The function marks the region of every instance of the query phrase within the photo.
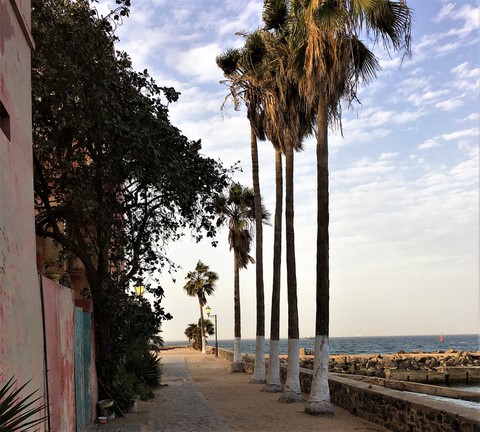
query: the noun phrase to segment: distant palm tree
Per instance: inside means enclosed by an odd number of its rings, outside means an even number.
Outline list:
[[[241,350],[241,321],[240,298],[240,269],[247,267],[248,263],[255,263],[254,258],[250,256],[251,245],[253,238],[253,226],[255,219],[255,215],[254,194],[252,188],[244,187],[238,183],[233,183],[230,188],[227,195],[220,196],[217,201],[217,211],[219,215],[219,224],[228,223],[228,240],[230,248],[234,253],[234,357],[231,369],[232,372],[243,372],[244,368],[242,363]],[[262,214],[265,219],[268,219],[268,214],[264,208]]]
[[[204,321],[203,332],[202,331],[201,321],[199,320],[197,324],[193,323],[189,324],[184,333],[187,337],[189,341],[193,348],[197,350],[201,350],[204,345],[202,341],[202,334],[207,335],[213,335],[215,331],[213,323],[207,319]]]
[[[200,315],[201,345],[202,353],[206,353],[205,339],[203,311],[203,307],[207,304],[206,296],[212,295],[214,293],[218,279],[218,275],[216,272],[210,271],[209,266],[199,260],[194,271],[189,272],[186,277],[187,282],[183,287],[187,294],[187,295],[198,298],[200,310]]]

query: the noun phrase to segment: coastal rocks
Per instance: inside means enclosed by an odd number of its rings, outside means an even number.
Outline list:
[[[450,349],[444,352],[428,353],[407,353],[400,351],[394,354],[374,355],[331,355],[329,361],[329,370],[332,372],[348,374],[361,375],[373,377],[385,378],[385,370],[410,371],[433,373],[447,373],[446,368],[453,368],[460,367],[467,368],[480,366],[480,352],[466,352]],[[300,367],[309,369],[313,369],[313,356],[300,357]]]

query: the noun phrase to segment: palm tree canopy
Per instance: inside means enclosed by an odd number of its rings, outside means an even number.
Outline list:
[[[236,257],[239,268],[246,268],[249,263],[255,263],[254,258],[249,255],[251,247],[255,217],[254,194],[252,189],[248,187],[244,187],[238,183],[233,183],[229,190],[228,195],[223,195],[219,197],[216,204],[219,217],[217,223],[218,227],[228,222],[229,235],[228,233],[228,239],[230,250],[233,250]],[[262,204],[262,219],[267,225],[270,214]]]
[[[329,109],[329,120],[340,120],[341,114],[339,102],[342,98],[350,102],[356,99],[358,83],[368,82],[374,79],[380,66],[377,58],[361,39],[363,37],[375,44],[382,42],[386,49],[403,50],[406,55],[410,54],[411,13],[405,1],[375,0],[306,0],[286,2],[290,4],[290,30],[289,41],[295,51],[295,66],[304,94],[311,94],[325,93]]]
[[[192,297],[197,296],[200,304],[202,307],[207,303],[206,296],[212,295],[215,291],[216,283],[218,280],[218,274],[215,272],[210,270],[208,265],[204,264],[201,260],[199,260],[194,271],[189,272],[186,277],[187,282],[183,287],[187,294]]]

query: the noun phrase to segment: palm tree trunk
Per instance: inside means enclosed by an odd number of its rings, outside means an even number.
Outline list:
[[[203,313],[203,306],[201,302],[202,301],[199,301],[200,309],[200,315],[201,335],[201,345],[202,353],[205,354],[206,354],[206,346],[205,327]]]
[[[231,365],[231,372],[245,372],[243,365],[242,359],[241,348],[241,321],[240,298],[239,270],[239,268],[236,256],[234,251],[234,320],[234,356],[233,361]]]
[[[265,377],[265,315],[264,292],[263,267],[263,243],[262,208],[259,175],[259,170],[257,140],[256,135],[253,128],[251,126],[251,147],[252,169],[254,196],[255,217],[256,271],[256,345],[254,371],[251,383],[258,383],[262,384],[266,382]]]
[[[305,409],[306,413],[317,415],[334,415],[334,408],[330,401],[328,378],[329,344],[329,216],[329,195],[328,191],[329,185],[328,158],[328,117],[326,95],[322,93],[319,101],[318,114],[317,155],[317,249],[316,280],[316,324],[315,351],[313,375],[310,394]]]
[[[289,402],[302,401],[303,397],[301,391],[299,376],[299,336],[298,313],[296,275],[295,250],[294,227],[294,152],[292,140],[288,139],[286,145],[286,206],[285,210],[286,218],[286,250],[287,272],[288,315],[288,356],[287,375],[285,385],[285,392],[280,399],[281,402]]]
[[[267,384],[263,390],[269,392],[282,392],[283,390],[280,379],[279,345],[280,307],[281,268],[282,230],[283,192],[282,155],[280,148],[275,148],[275,170],[276,200],[274,222],[273,275],[271,312],[270,346],[269,355],[269,364],[267,380]]]

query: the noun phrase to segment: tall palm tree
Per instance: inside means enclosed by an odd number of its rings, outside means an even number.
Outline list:
[[[273,267],[272,290],[270,339],[269,352],[269,365],[267,379],[267,384],[262,390],[269,392],[282,392],[283,388],[280,378],[279,340],[280,336],[280,304],[281,282],[281,262],[282,240],[283,187],[283,177],[282,154],[281,147],[275,148],[275,166],[276,200],[274,219]]]
[[[240,269],[246,268],[249,263],[255,263],[254,258],[250,256],[251,243],[253,239],[253,226],[255,219],[255,215],[254,194],[252,188],[244,187],[238,183],[233,183],[230,187],[227,195],[220,196],[217,201],[217,210],[219,215],[219,224],[228,223],[228,239],[230,250],[233,250],[234,260],[234,357],[231,368],[231,372],[244,372],[241,354],[241,328],[240,293]],[[264,220],[267,220],[268,214],[264,208],[262,212]]]
[[[263,229],[262,204],[259,177],[259,169],[257,139],[265,140],[265,135],[263,123],[262,94],[258,76],[259,60],[261,60],[263,46],[257,35],[253,34],[248,37],[243,50],[228,50],[217,57],[217,64],[222,70],[229,83],[231,95],[237,108],[239,99],[243,100],[247,108],[247,116],[250,123],[252,172],[255,214],[255,248],[256,270],[256,343],[254,373],[251,382],[256,383],[265,383],[265,311],[263,265]]]
[[[292,1],[291,25],[294,30],[291,41],[296,50],[296,64],[303,93],[316,98],[317,108],[317,217],[316,314],[314,376],[306,409],[307,413],[319,415],[333,415],[333,407],[330,403],[328,382],[329,330],[329,240],[328,227],[329,223],[328,168],[328,126],[341,118],[340,101],[345,98],[348,102],[356,99],[357,87],[360,82],[367,82],[375,78],[379,65],[375,56],[360,39],[361,35],[366,33],[375,43],[382,41],[386,47],[410,53],[410,37],[411,13],[404,0],[397,1],[383,0],[309,0],[301,2]]]
[[[279,400],[283,402],[293,402],[303,400],[300,386],[299,373],[299,342],[298,309],[295,252],[294,219],[294,152],[302,149],[302,140],[312,132],[315,109],[301,93],[294,75],[290,72],[294,54],[289,45],[287,36],[291,30],[286,26],[287,10],[286,3],[282,4],[265,1],[263,17],[265,24],[263,34],[266,47],[266,63],[268,64],[271,78],[266,87],[265,105],[266,131],[267,136],[275,146],[279,146],[285,152],[285,210],[288,312],[288,365],[284,393]],[[273,297],[278,294],[274,291],[272,295],[272,345],[275,354],[275,340],[278,340],[278,313],[273,310],[279,308],[277,299]],[[272,388],[276,387],[276,377],[272,378]]]
[[[218,274],[210,270],[209,266],[205,264],[200,260],[199,260],[194,271],[189,272],[186,277],[187,282],[183,287],[187,294],[187,295],[198,298],[200,310],[200,315],[201,345],[202,353],[206,354],[205,328],[203,313],[203,309],[207,302],[206,297],[214,293],[218,279]]]

